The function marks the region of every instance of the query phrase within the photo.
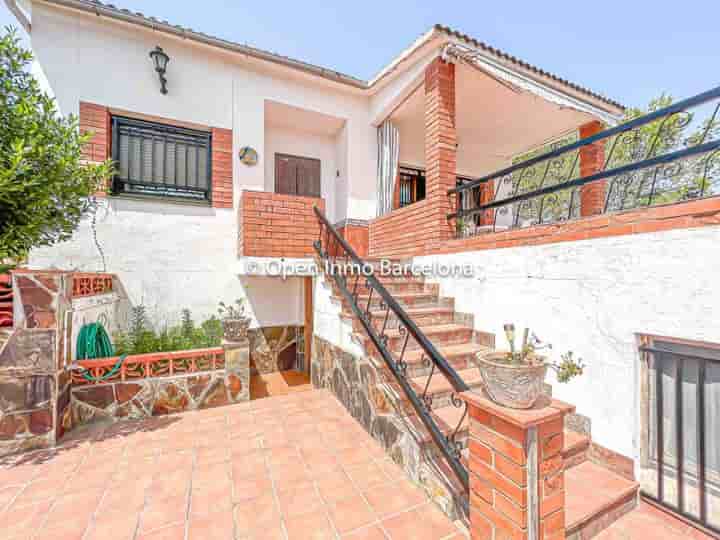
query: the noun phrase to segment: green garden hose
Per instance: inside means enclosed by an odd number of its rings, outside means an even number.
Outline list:
[[[114,356],[115,352],[110,339],[102,323],[97,322],[83,325],[78,335],[76,350],[77,360],[104,358],[108,358]],[[82,376],[87,380],[91,382],[99,382],[110,378],[120,369],[127,355],[123,354],[119,358],[115,365],[105,374],[99,377],[93,377],[87,369],[83,371]]]

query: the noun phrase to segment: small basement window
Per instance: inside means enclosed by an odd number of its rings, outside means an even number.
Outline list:
[[[206,132],[117,116],[112,117],[112,155],[117,170],[113,185],[113,193],[118,194],[133,194],[157,196],[196,201],[210,202],[211,182],[211,134]]]

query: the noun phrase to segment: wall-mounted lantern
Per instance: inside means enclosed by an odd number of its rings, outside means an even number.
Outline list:
[[[165,76],[167,64],[169,61],[169,57],[160,46],[156,46],[156,48],[149,53],[149,55],[153,61],[155,69],[159,76],[161,86],[160,90],[162,94],[167,94],[167,80]]]

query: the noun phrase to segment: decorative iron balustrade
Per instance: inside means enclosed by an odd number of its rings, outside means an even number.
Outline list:
[[[198,372],[204,372],[224,369],[225,365],[224,349],[220,347],[215,348],[195,349],[182,351],[162,352],[129,355],[120,363],[120,357],[115,357],[87,360],[80,360],[76,363],[87,372],[72,371],[73,384],[84,385],[101,384],[157,377],[166,377]],[[89,381],[85,374],[89,376]]]
[[[560,147],[449,190],[447,194],[456,196],[457,211],[447,217],[454,222],[457,237],[465,237],[487,232],[561,222],[581,217],[581,192],[594,182],[604,183],[604,213],[690,200],[720,194],[720,86],[706,92],[657,110],[591,136]],[[581,171],[582,160],[594,161],[590,171]]]
[[[460,429],[467,415],[467,404],[459,398],[458,393],[470,390],[468,386],[411,319],[404,310],[373,274],[361,276],[361,272],[356,272],[352,275],[344,275],[338,271],[329,273],[350,307],[420,420],[428,431],[432,441],[466,491],[469,486],[468,472],[461,460],[461,446],[457,438]],[[335,263],[339,260],[344,261],[346,267],[351,263],[357,268],[367,268],[366,264],[340,235],[318,208],[313,207],[320,225],[319,239],[313,243],[318,256],[324,261]],[[454,391],[451,397],[451,404],[457,408],[466,407],[453,432],[446,436],[440,429],[432,415],[432,395],[429,391],[431,380],[437,372],[448,380]],[[411,336],[423,351],[423,363],[432,369],[422,394],[418,395],[408,377],[408,365],[405,359],[405,353]],[[391,325],[399,332],[402,345],[400,353],[396,358],[388,347],[389,338],[386,333],[391,313],[397,320],[397,324]],[[380,310],[385,310],[380,331],[372,324],[371,308],[374,297],[379,299]],[[366,306],[362,306],[359,297],[362,278],[368,295]],[[332,268],[335,264],[326,266]]]

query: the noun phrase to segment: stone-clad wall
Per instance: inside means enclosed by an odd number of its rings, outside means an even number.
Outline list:
[[[404,469],[410,478],[422,486],[428,494],[453,520],[462,516],[460,503],[455,494],[460,493],[451,476],[444,471],[442,462],[434,457],[434,449],[421,440],[421,432],[405,412],[405,408],[387,382],[384,374],[377,369],[369,358],[352,355],[314,334],[313,339],[311,373],[312,382],[315,387],[330,389],[352,415],[385,449],[389,456]]]
[[[225,369],[190,373],[177,376],[129,380],[123,382],[72,387],[70,428],[96,421],[136,419],[239,403],[250,400],[250,384],[249,349],[246,342],[225,345]]]
[[[64,334],[61,329],[65,315],[70,308],[71,283],[70,274],[62,272],[44,272],[14,271],[13,276],[14,314],[14,328],[9,338],[0,348],[0,456],[33,449],[51,447],[63,433],[62,418],[66,413],[69,400],[69,378],[64,374],[65,354]]]

